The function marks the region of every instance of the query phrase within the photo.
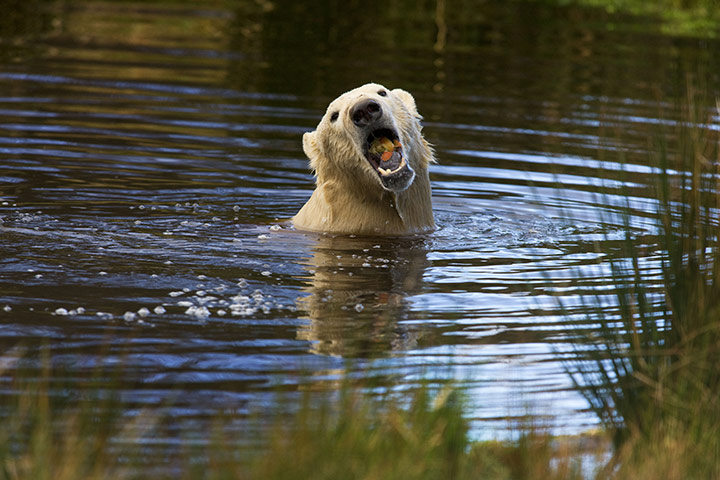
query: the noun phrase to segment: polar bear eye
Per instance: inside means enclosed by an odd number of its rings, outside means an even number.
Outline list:
[[[336,111],[331,114],[330,119],[331,122],[335,122],[338,118],[339,116],[339,112]]]
[[[377,92],[378,94],[379,95],[384,97],[387,96],[387,92],[385,90],[381,90]]]

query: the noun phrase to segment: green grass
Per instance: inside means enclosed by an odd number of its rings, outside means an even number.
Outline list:
[[[622,254],[609,261],[615,285],[616,310],[612,311],[601,305],[600,296],[587,295],[584,304],[595,307],[584,323],[598,327],[580,342],[566,367],[608,431],[612,432],[617,450],[614,465],[620,478],[720,478],[720,158],[718,154],[718,136],[707,115],[696,106],[704,104],[691,89],[687,99],[680,107],[684,117],[673,128],[659,133],[649,161],[660,170],[655,191],[659,207],[654,219],[659,233],[651,246],[648,238],[637,239],[632,231],[629,204],[622,217],[625,227],[625,239],[621,246]],[[651,278],[642,260],[648,248],[659,253],[661,282]],[[651,465],[648,458],[659,459]]]
[[[143,453],[143,440],[154,436],[169,419],[150,410],[128,419],[115,399],[114,387],[68,386],[73,392],[73,399],[61,398],[52,380],[57,373],[48,367],[52,362],[47,358],[44,370],[13,368],[0,373],[2,379],[12,378],[11,393],[0,396],[0,408],[3,418],[0,434],[0,479],[66,480],[77,479],[125,479],[148,478],[148,469],[156,469],[151,478],[276,480],[287,479],[400,479],[404,480],[445,479],[565,479],[580,478],[579,448],[573,442],[559,442],[528,423],[518,429],[517,440],[505,442],[470,442],[465,398],[462,391],[447,384],[439,385],[422,384],[411,391],[368,394],[363,386],[344,379],[339,389],[318,402],[317,392],[304,392],[297,412],[278,419],[257,442],[257,449],[238,449],[244,433],[224,427],[241,418],[232,413],[219,414],[204,431],[186,432],[190,436],[204,435],[209,444],[183,447],[178,455],[155,458]]]

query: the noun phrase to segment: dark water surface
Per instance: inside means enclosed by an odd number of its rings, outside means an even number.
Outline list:
[[[573,328],[552,297],[556,293],[581,318],[580,293],[613,287],[608,271],[597,267],[596,243],[621,240],[622,223],[614,219],[622,177],[630,194],[638,235],[652,235],[650,187],[655,175],[646,158],[660,127],[679,117],[673,105],[689,78],[702,78],[711,93],[717,93],[717,43],[661,36],[651,24],[575,8],[556,9],[533,3],[497,1],[443,8],[400,1],[386,3],[284,2],[45,2],[20,3],[0,27],[0,348],[6,357],[21,344],[33,359],[41,345],[49,347],[66,384],[91,378],[98,364],[122,373],[122,400],[128,410],[162,408],[175,418],[180,431],[226,407],[271,419],[285,412],[275,404],[278,390],[294,392],[334,385],[346,373],[398,389],[411,388],[424,378],[452,378],[469,389],[476,438],[506,437],[515,417],[534,412],[559,433],[583,431],[597,422],[564,372],[559,354]],[[437,231],[424,237],[401,239],[331,237],[295,232],[286,222],[308,198],[314,185],[301,148],[301,134],[314,128],[330,99],[369,80],[414,93],[430,141],[436,145],[439,163],[431,168]],[[652,270],[655,252],[646,258]]]

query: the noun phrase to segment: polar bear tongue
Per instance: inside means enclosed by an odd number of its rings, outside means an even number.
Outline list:
[[[391,175],[391,174],[395,173],[400,169],[405,166],[405,159],[403,158],[401,150],[397,148],[389,155],[385,155],[381,157],[380,162],[377,168],[378,172],[383,176]]]

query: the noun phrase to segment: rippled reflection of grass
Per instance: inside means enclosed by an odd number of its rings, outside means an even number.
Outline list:
[[[656,194],[660,204],[655,217],[658,234],[655,245],[633,238],[629,205],[623,216],[626,232],[620,255],[607,256],[614,282],[615,309],[608,309],[606,297],[585,295],[583,303],[592,310],[582,325],[592,325],[569,358],[568,369],[603,424],[614,436],[616,451],[614,468],[622,477],[678,479],[693,478],[720,478],[720,161],[717,130],[710,122],[703,121],[707,112],[697,111],[697,100],[691,95],[682,107],[683,118],[676,126],[663,132],[650,157],[659,170]],[[648,268],[645,256],[648,248],[660,253],[656,269]]]

